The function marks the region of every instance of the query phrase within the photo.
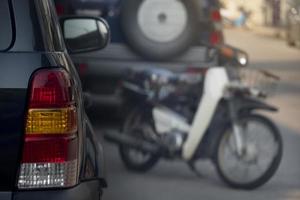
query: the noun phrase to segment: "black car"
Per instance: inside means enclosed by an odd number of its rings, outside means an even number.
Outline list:
[[[104,168],[102,146],[95,138],[95,134],[85,113],[81,84],[75,68],[66,50],[53,2],[49,0],[0,0],[0,64],[1,68],[0,85],[0,199],[4,200],[67,199],[73,200],[101,199],[102,190],[106,185],[103,169]],[[102,48],[106,45],[108,30],[105,23],[97,18],[88,18],[70,17],[62,19],[62,24],[69,51],[78,52],[90,51]],[[82,46],[82,39],[86,41]]]
[[[288,3],[288,8],[286,17],[287,27],[286,25],[287,37],[287,42],[289,46],[293,46],[298,45],[296,44],[300,42],[300,0],[289,0]]]

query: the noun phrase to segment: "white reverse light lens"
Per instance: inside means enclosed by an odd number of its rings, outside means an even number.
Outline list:
[[[70,161],[61,163],[27,163],[21,164],[20,173],[18,184],[18,188],[23,189],[44,188],[67,187],[73,186],[76,184],[77,170],[77,160]]]

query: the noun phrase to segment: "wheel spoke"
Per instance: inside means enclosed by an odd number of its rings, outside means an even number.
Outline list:
[[[219,149],[219,158],[218,156],[219,167],[222,173],[226,179],[240,184],[247,184],[257,180],[261,177],[270,169],[272,162],[278,154],[279,150],[279,143],[275,139],[275,134],[271,128],[262,121],[258,120],[255,118],[251,118],[246,121],[241,122],[241,125],[240,125],[243,138],[244,148],[244,152],[242,156],[238,156],[232,146],[231,140],[235,138],[231,137],[233,133],[232,132],[224,133]]]

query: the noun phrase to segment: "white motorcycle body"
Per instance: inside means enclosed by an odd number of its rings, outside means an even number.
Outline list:
[[[153,109],[153,116],[155,123],[155,127],[158,134],[168,134],[175,130],[184,133],[188,135],[183,145],[182,149],[182,157],[186,160],[190,160],[194,154],[197,148],[201,142],[208,128],[215,113],[217,107],[220,101],[223,97],[225,89],[229,82],[229,80],[225,69],[221,67],[217,67],[213,68],[210,68],[207,72],[204,83],[204,90],[195,115],[192,124],[188,124],[186,119],[175,112],[167,108],[163,107],[157,107]]]

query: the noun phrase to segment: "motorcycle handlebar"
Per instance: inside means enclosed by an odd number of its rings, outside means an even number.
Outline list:
[[[267,94],[262,91],[259,90],[255,88],[252,88],[248,86],[244,85],[239,82],[232,82],[228,84],[226,88],[228,92],[235,93],[240,93],[238,92],[245,94],[256,97],[265,98],[267,97]]]

